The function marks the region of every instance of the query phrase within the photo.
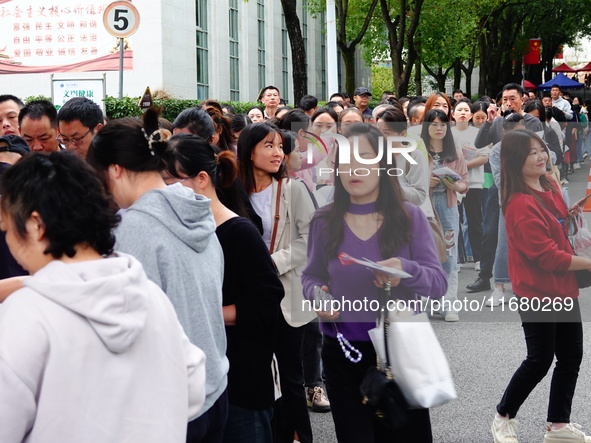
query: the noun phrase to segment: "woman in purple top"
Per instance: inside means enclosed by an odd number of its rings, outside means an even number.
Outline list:
[[[336,160],[335,203],[318,211],[310,226],[308,248],[308,263],[303,273],[304,294],[309,301],[314,299],[314,287],[319,286],[331,294],[336,302],[341,302],[344,309],[317,313],[324,333],[323,358],[327,389],[330,399],[337,436],[339,443],[366,441],[393,441],[393,432],[374,420],[370,411],[363,406],[359,387],[367,369],[376,364],[376,355],[368,334],[375,325],[377,301],[380,287],[389,280],[392,287],[392,297],[401,300],[418,300],[420,296],[440,298],[447,290],[447,280],[436,254],[435,245],[427,220],[418,207],[404,201],[398,180],[387,172],[395,166],[389,163],[386,154],[380,161],[376,159],[382,134],[369,124],[359,123],[350,126],[345,134],[352,148],[357,139],[359,156],[365,163],[360,163],[352,152],[350,164],[339,164],[338,154]],[[395,433],[396,442],[432,442],[429,410],[411,410],[409,424]],[[356,264],[344,265],[338,255],[344,252],[355,258],[366,258],[411,274],[411,278],[403,279],[391,278],[379,273],[374,274],[364,267]],[[343,351],[349,346],[360,351],[361,359],[354,352],[347,357]],[[348,342],[339,343],[337,331],[341,333]],[[366,164],[375,158],[375,164]]]

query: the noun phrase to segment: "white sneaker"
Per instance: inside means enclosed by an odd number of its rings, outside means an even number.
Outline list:
[[[573,169],[576,170],[580,169],[581,167],[580,163],[576,162],[578,163],[574,163],[573,165]]]
[[[570,423],[558,430],[554,430],[548,425],[544,439],[544,443],[591,443],[591,437],[586,435],[581,429],[581,425],[574,423]]]
[[[459,321],[459,317],[458,313],[450,311],[444,317],[444,321],[447,322],[457,322]]]
[[[495,417],[491,426],[491,432],[493,436],[495,443],[518,443],[516,432],[517,427],[518,423],[515,419],[511,419],[504,417],[500,417],[495,413]]]
[[[482,271],[481,270],[480,263],[480,261],[476,261],[478,262],[475,262],[474,270],[478,272]]]
[[[500,305],[506,302],[505,297],[505,292],[496,288],[495,288],[492,293],[488,300],[486,301],[485,305],[488,307],[495,307]]]

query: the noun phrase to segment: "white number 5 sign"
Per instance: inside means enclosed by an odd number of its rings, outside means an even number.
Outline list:
[[[139,14],[136,8],[129,1],[117,1],[108,5],[103,14],[103,22],[108,32],[112,35],[118,38],[126,38],[135,33],[139,25]]]

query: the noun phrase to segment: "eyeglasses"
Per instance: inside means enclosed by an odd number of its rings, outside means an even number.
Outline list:
[[[89,129],[83,136],[79,137],[73,137],[69,138],[63,137],[59,133],[57,138],[56,136],[56,140],[65,145],[69,145],[69,144],[73,145],[78,146],[79,142],[80,144],[84,138],[90,133],[92,133],[92,129]]]
[[[182,183],[187,180],[194,178],[197,175],[192,175],[194,176],[190,176],[183,178],[171,176],[165,177],[162,178],[167,186],[172,185],[178,183]]]

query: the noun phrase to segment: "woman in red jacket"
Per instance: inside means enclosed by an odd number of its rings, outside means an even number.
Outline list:
[[[591,438],[582,433],[579,425],[570,423],[570,412],[582,357],[583,339],[580,310],[578,300],[579,291],[574,270],[591,269],[591,259],[575,256],[568,239],[568,209],[556,184],[545,171],[549,156],[547,147],[540,137],[528,130],[515,130],[506,134],[501,142],[502,202],[508,239],[508,255],[509,273],[517,298],[514,308],[519,310],[527,347],[527,356],[513,376],[499,404],[491,429],[495,442],[517,442],[515,416],[519,408],[534,388],[546,375],[556,355],[556,363],[551,383],[547,419],[550,424],[547,428],[543,443],[560,442],[591,442]],[[572,208],[576,213],[580,208]]]

